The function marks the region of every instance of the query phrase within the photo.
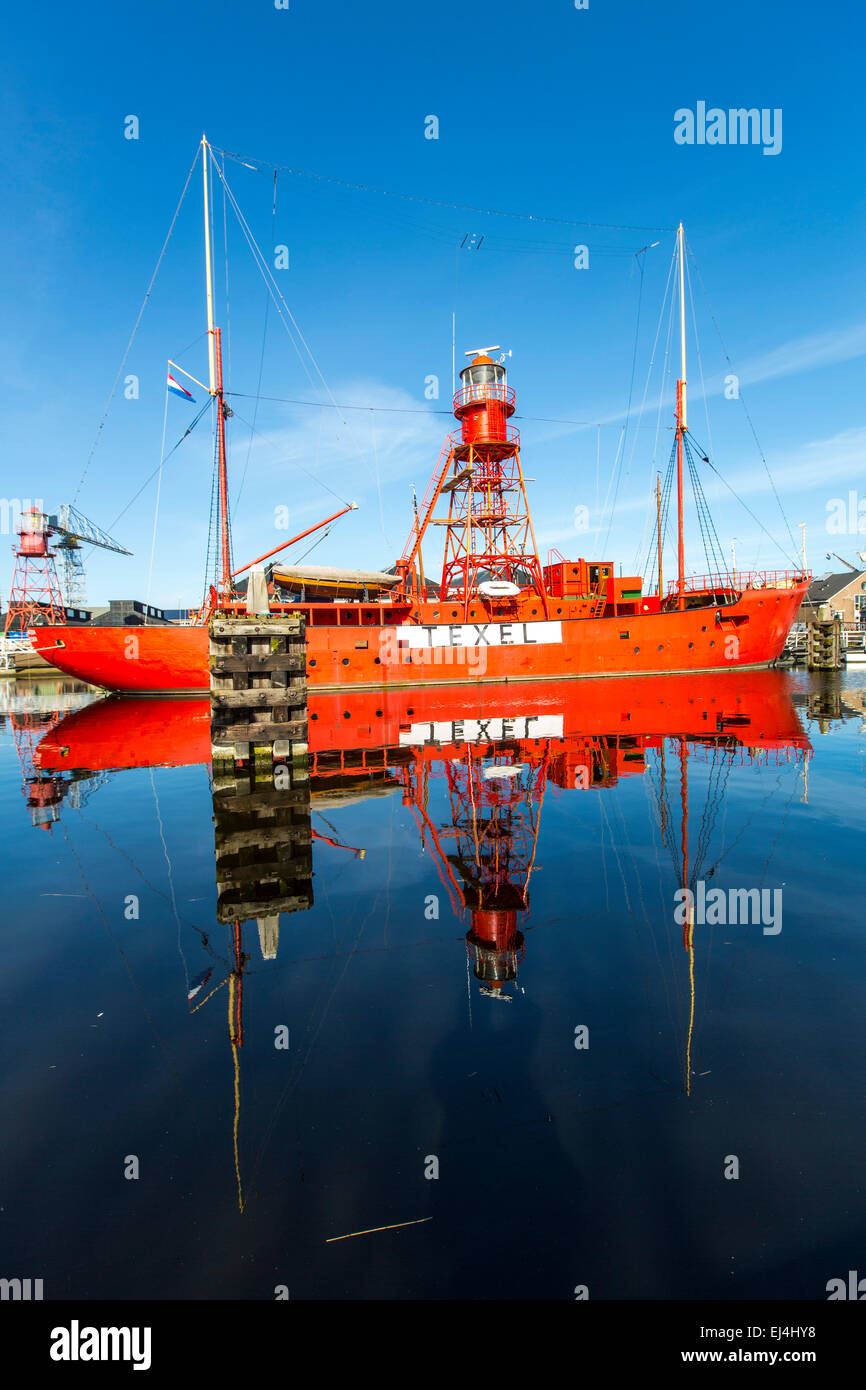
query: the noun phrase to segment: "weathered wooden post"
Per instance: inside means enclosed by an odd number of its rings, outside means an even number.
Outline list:
[[[221,784],[215,782],[213,795],[217,897],[217,919],[221,924],[257,920],[262,958],[275,959],[278,947],[280,914],[308,910],[312,905],[312,843],[309,776],[296,765],[278,765],[274,785],[269,787],[256,777],[256,768],[249,767],[247,784],[239,774]]]
[[[831,670],[840,669],[843,664],[842,625],[839,617],[831,617],[825,605],[819,609],[817,619],[807,624],[806,665],[809,670]]]
[[[261,956],[271,960],[277,955],[280,913],[308,909],[312,904],[312,850],[307,731],[305,625],[303,615],[271,617],[254,613],[248,616],[214,616],[209,627],[211,722],[218,921],[228,923],[257,919]]]
[[[308,754],[307,737],[305,623],[303,615],[272,617],[215,615],[209,625],[212,753],[215,780],[232,775],[237,764],[249,764],[269,782],[275,763],[306,766]]]

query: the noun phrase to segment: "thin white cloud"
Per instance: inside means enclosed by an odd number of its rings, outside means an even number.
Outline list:
[[[693,407],[697,401],[722,395],[726,389],[729,373],[736,374],[741,390],[766,381],[775,380],[834,365],[866,355],[866,322],[793,339],[767,352],[708,376],[705,381],[705,392],[700,389],[697,370],[690,372],[689,399]],[[632,420],[654,418],[659,408],[657,383],[655,388],[648,387],[643,411],[639,402],[635,402],[628,418]],[[628,417],[624,409],[604,414],[595,424],[617,424]],[[676,393],[666,388],[662,397],[662,412],[673,407]],[[577,429],[594,428],[590,423]]]

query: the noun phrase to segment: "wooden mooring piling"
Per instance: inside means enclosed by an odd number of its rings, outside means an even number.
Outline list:
[[[277,955],[280,914],[312,907],[312,848],[307,733],[305,632],[303,617],[215,617],[210,622],[211,728],[218,920],[222,923],[257,921],[261,955],[268,960]]]
[[[209,627],[209,645],[212,754],[215,775],[243,763],[260,768],[265,779],[269,781],[275,763],[306,763],[308,755],[305,619],[301,615],[285,617],[213,617]]]
[[[806,665],[809,670],[838,670],[844,665],[844,657],[842,641],[842,624],[840,618],[836,617],[811,621],[806,626]]]

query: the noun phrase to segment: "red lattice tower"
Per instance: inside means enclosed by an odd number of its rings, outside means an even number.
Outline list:
[[[5,636],[12,627],[24,633],[30,627],[43,624],[64,624],[65,614],[56,567],[55,554],[50,544],[52,529],[47,516],[34,506],[21,513],[18,532],[19,540],[15,552],[15,565],[4,629]]]
[[[467,603],[482,579],[509,583],[520,589],[533,589],[542,599],[546,597],[520,461],[520,439],[518,430],[508,423],[516,405],[515,391],[507,385],[505,368],[482,352],[460,373],[462,385],[453,397],[453,411],[462,428],[451,436],[452,475],[440,489],[449,499],[442,577],[442,596],[461,594]]]
[[[468,914],[467,951],[484,994],[503,998],[505,985],[517,979],[518,966],[524,955],[524,936],[519,926],[529,909],[529,887],[535,860],[548,763],[546,754],[536,762],[522,762],[519,743],[488,746],[483,753],[468,746],[460,758],[443,760],[451,822],[435,827],[426,808],[428,798],[427,771],[430,765],[422,758],[400,770],[405,789],[404,800],[414,806],[421,825],[424,844],[434,852],[439,872],[457,915]]]
[[[51,831],[52,824],[59,819],[59,809],[65,790],[64,779],[43,772],[39,766],[36,751],[41,740],[59,724],[63,716],[62,710],[52,711],[24,710],[10,714],[9,722],[21,770],[23,793],[30,812],[33,826]]]

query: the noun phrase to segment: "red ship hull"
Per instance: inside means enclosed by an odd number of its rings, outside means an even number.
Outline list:
[[[541,599],[523,597],[511,604],[426,602],[400,608],[400,622],[388,604],[306,604],[292,607],[307,614],[307,678],[310,689],[331,689],[553,680],[561,678],[676,674],[770,665],[780,654],[809,584],[806,580],[777,587],[746,587],[734,602],[718,606],[712,601],[684,609],[598,617],[570,617],[568,602],[548,598],[548,619],[544,620]],[[74,677],[113,692],[138,695],[193,694],[209,689],[207,627],[53,627],[34,628],[29,634],[36,650],[52,665]]]

